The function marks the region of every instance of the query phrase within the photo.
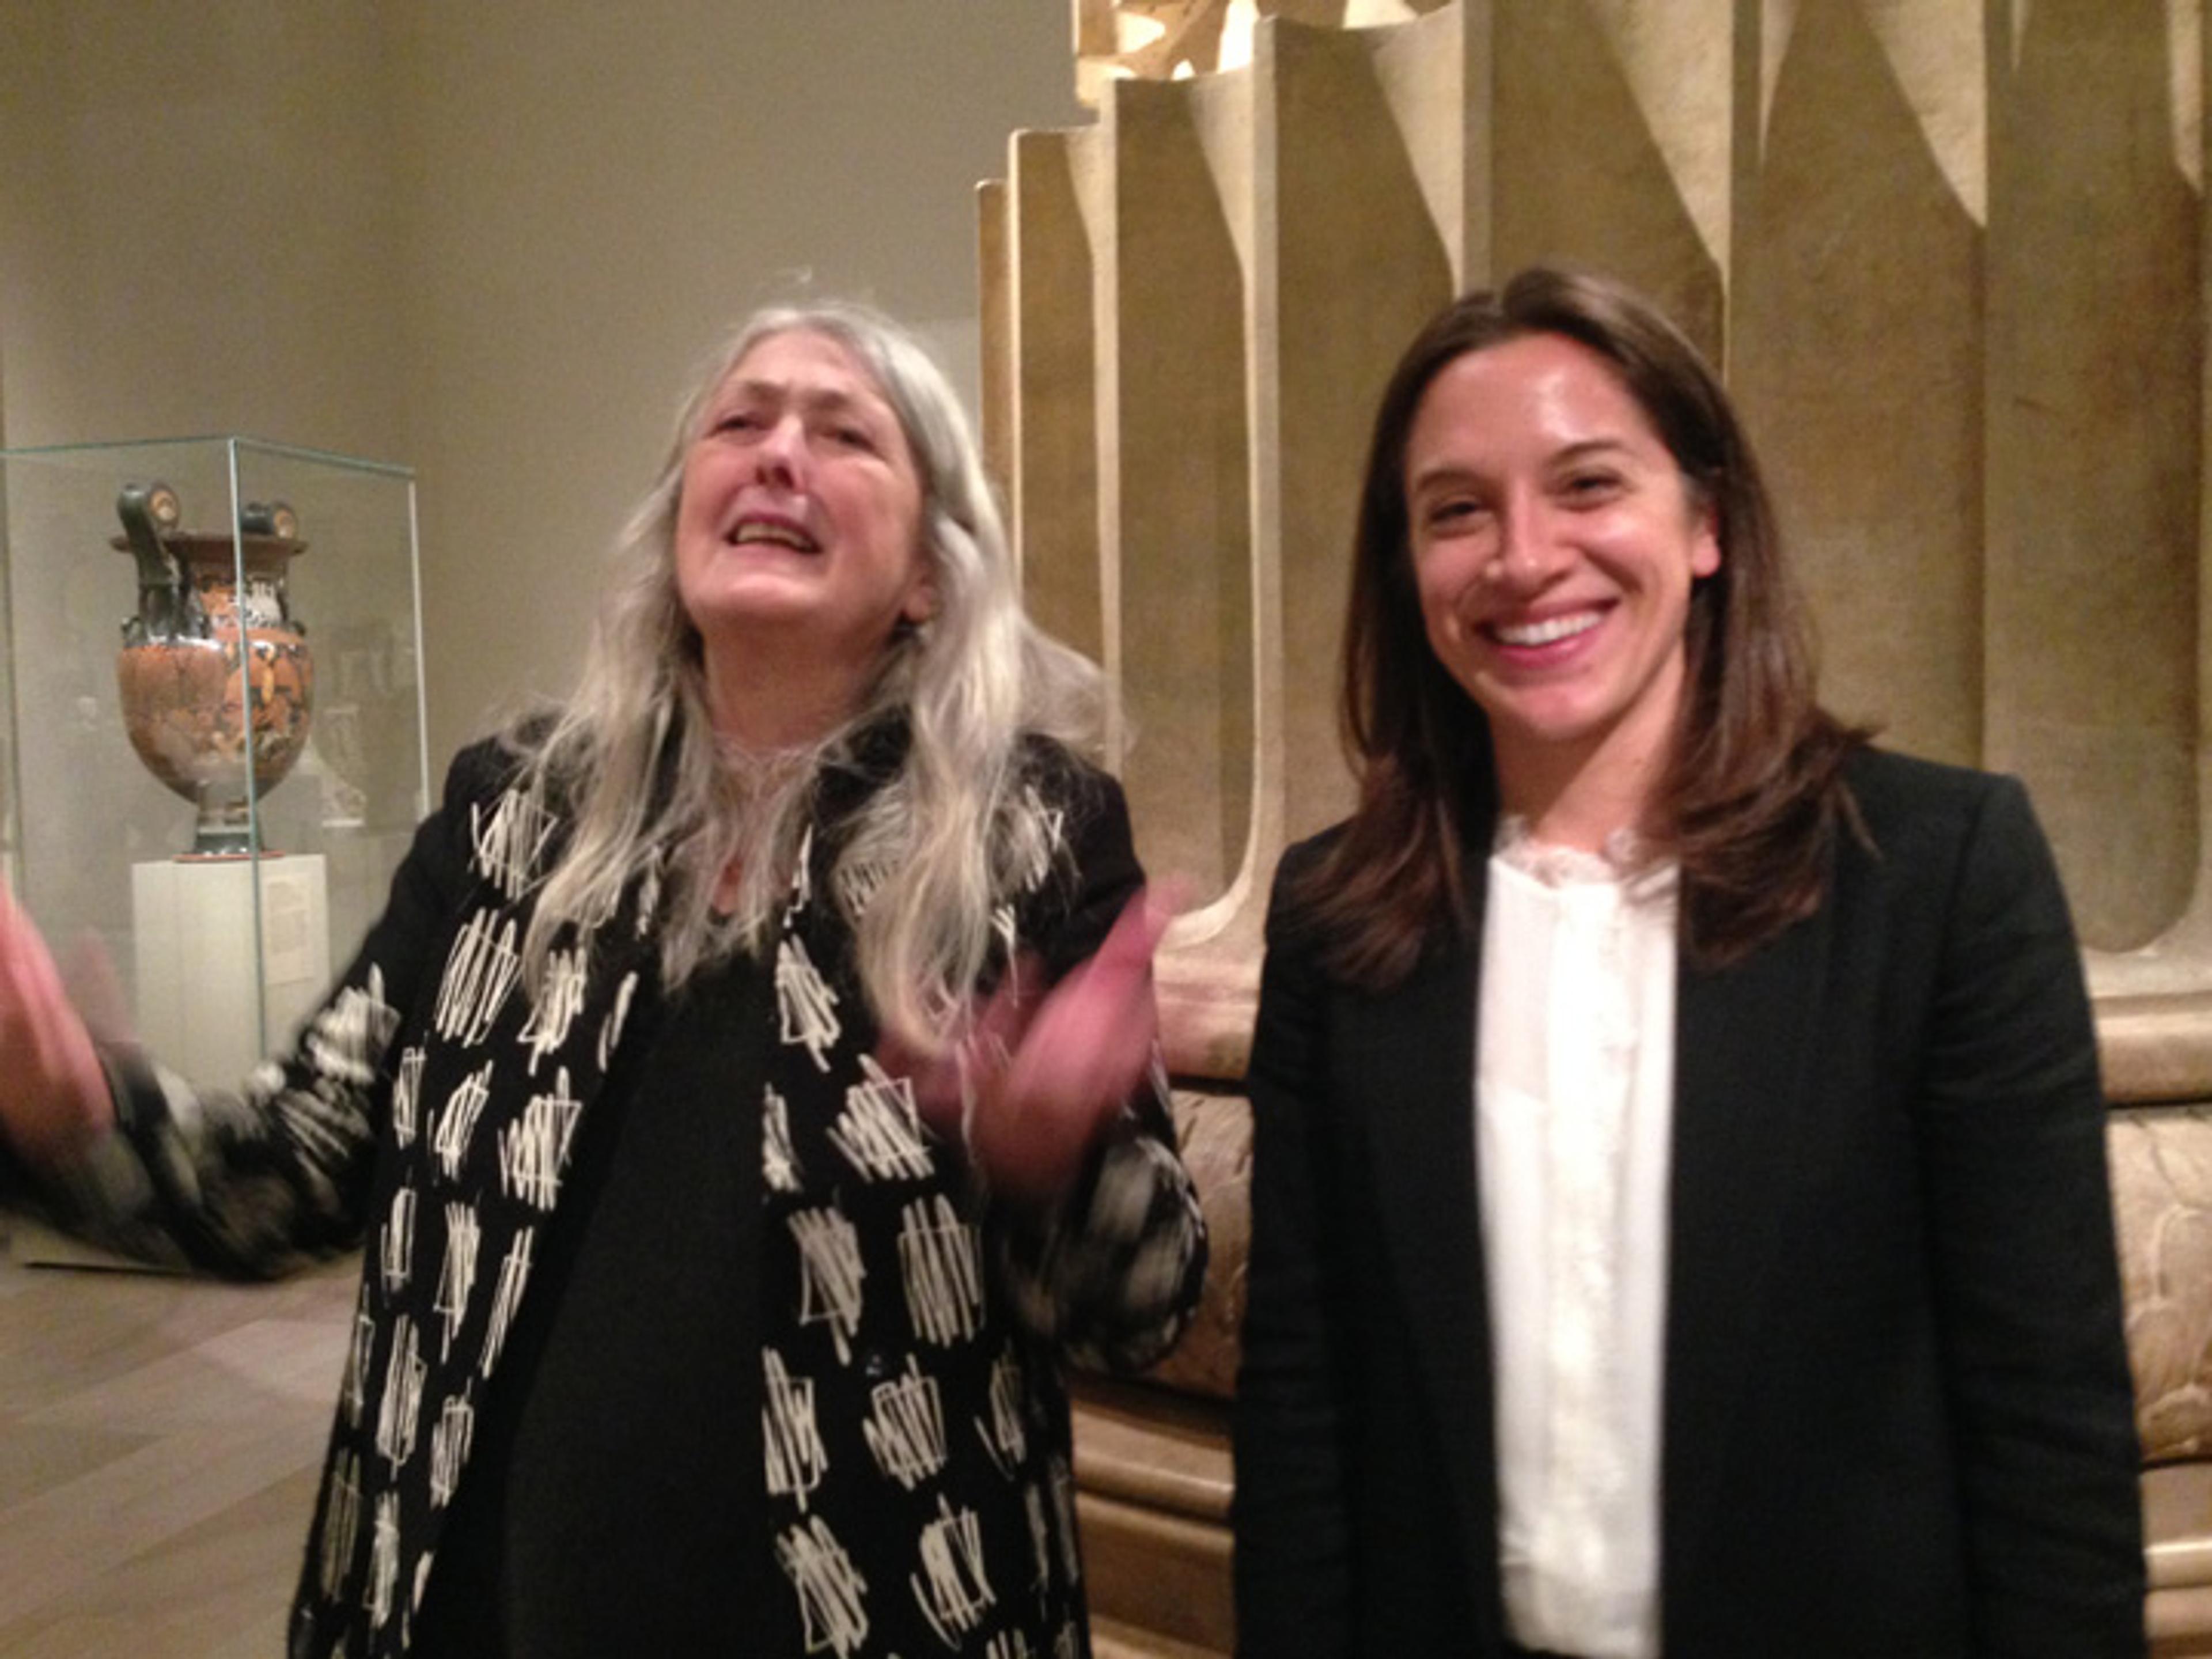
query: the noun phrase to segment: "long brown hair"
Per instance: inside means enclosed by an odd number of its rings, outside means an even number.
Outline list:
[[[1400,360],[1378,407],[1360,501],[1343,655],[1340,713],[1344,744],[1359,783],[1354,815],[1293,890],[1301,915],[1323,931],[1334,969],[1352,984],[1379,990],[1399,981],[1438,940],[1463,935],[1468,919],[1464,859],[1485,856],[1498,807],[1489,721],[1429,648],[1412,567],[1405,472],[1409,434],[1430,384],[1457,358],[1530,334],[1558,334],[1606,359],[1672,454],[1695,499],[1714,515],[1720,568],[1693,583],[1685,631],[1686,682],[1673,752],[1640,831],[1652,858],[1678,860],[1683,876],[1685,942],[1695,961],[1717,964],[1741,957],[1817,907],[1824,890],[1826,848],[1838,821],[1856,823],[1840,768],[1866,733],[1842,725],[1816,703],[1813,647],[1802,604],[1784,566],[1776,518],[1754,455],[1717,377],[1690,342],[1651,303],[1622,284],[1589,272],[1540,266],[1451,303],[1424,328]]]

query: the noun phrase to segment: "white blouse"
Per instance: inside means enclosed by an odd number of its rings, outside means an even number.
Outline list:
[[[1679,881],[1672,866],[1629,874],[1623,845],[1601,855],[1540,846],[1510,818],[1491,860],[1482,948],[1474,1099],[1479,1190],[1493,1348],[1502,1583],[1509,1630],[1521,1645],[1601,1659],[1655,1659],[1658,1653],[1659,1461]]]

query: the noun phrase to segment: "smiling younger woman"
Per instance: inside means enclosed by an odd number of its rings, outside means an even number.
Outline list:
[[[2142,1652],[2136,1462],[2093,1036],[2077,951],[2052,860],[2017,783],[1879,752],[1818,707],[1804,632],[1758,465],[1716,377],[1678,331],[1638,295],[1597,276],[1537,269],[1447,307],[1409,347],[1382,398],[1359,511],[1341,702],[1359,800],[1351,820],[1285,855],[1275,889],[1249,1079],[1254,1113],[1253,1230],[1236,1437],[1238,1644],[1248,1659],[1443,1653],[1610,1659],[1954,1659],[1988,1655],[2108,1656]]]

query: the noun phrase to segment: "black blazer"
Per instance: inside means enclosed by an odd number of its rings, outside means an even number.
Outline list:
[[[2134,1431],[2092,1028],[2075,944],[2055,869],[2022,790],[2014,781],[1868,751],[1848,775],[1875,848],[1844,839],[1822,908],[1735,967],[1680,976],[1662,1412],[1662,1648],[1668,1659],[2140,1655],[2143,1585]],[[1250,1074],[1255,1142],[1249,1303],[1236,1426],[1238,1649],[1243,1656],[1495,1655],[1505,1650],[1497,1556],[1493,1401],[1471,1117],[1482,860],[1474,863],[1477,923],[1387,995],[1364,996],[1331,981],[1284,901],[1284,880],[1317,855],[1312,842],[1287,855],[1278,879]]]

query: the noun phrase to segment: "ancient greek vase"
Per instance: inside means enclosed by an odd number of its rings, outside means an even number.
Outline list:
[[[304,629],[291,615],[286,581],[289,564],[306,549],[289,507],[250,504],[241,514],[238,532],[183,531],[178,497],[165,484],[126,485],[117,502],[125,532],[110,544],[133,555],[137,567],[137,611],[125,622],[117,668],[120,702],[130,743],[153,775],[198,809],[191,856],[233,856],[254,851],[249,802],[281,783],[307,742],[313,701],[313,665]]]

